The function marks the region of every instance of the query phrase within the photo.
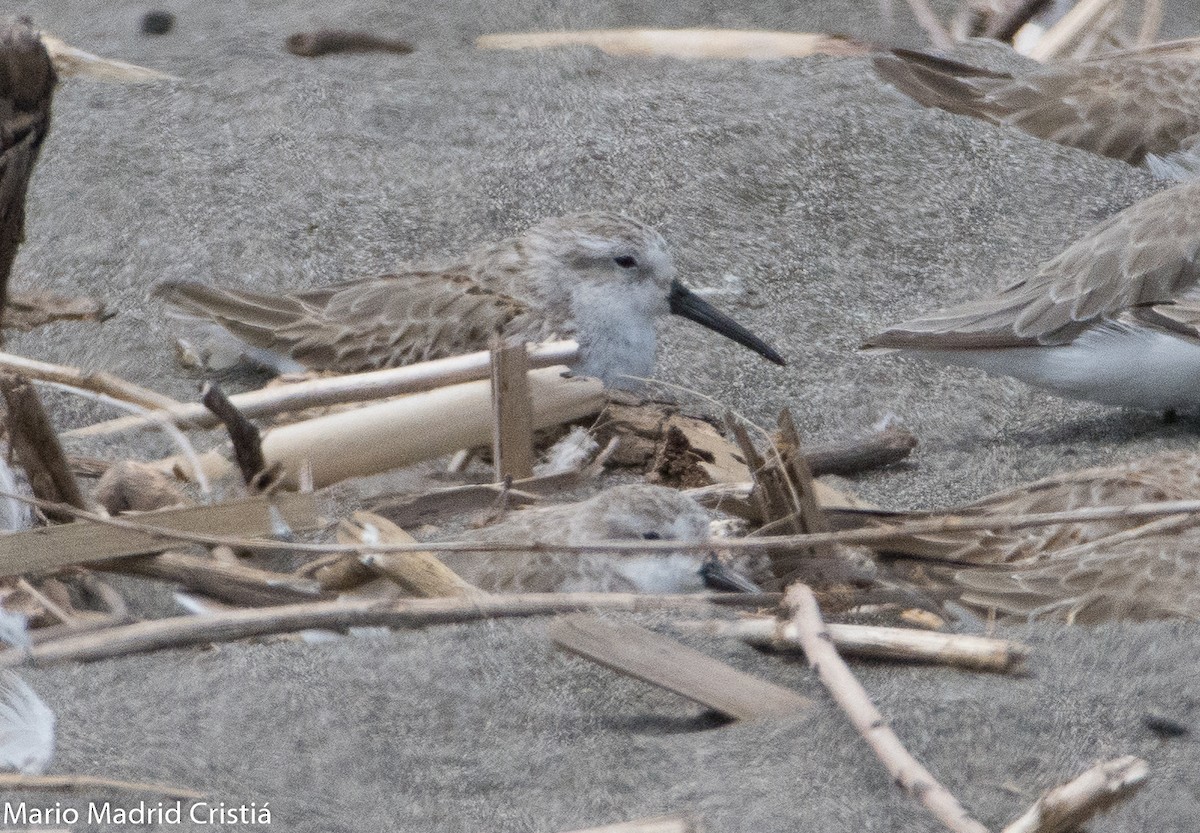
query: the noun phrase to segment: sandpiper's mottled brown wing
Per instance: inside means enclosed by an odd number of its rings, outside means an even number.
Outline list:
[[[1056,257],[1043,264],[1035,276],[1017,282],[991,296],[893,327],[865,342],[864,347],[925,350],[1022,347],[1069,343],[1087,326],[1134,312],[1136,308],[1186,303],[1200,280],[1200,181],[1175,186],[1138,203],[1102,223]]]
[[[215,287],[193,282],[170,282],[161,285],[155,292],[184,313],[215,322],[247,344],[285,355],[312,369],[352,372],[409,364],[488,348],[491,336],[501,333],[537,339],[549,335],[550,325],[532,313],[524,302],[483,288],[464,272],[429,270],[356,281],[294,294],[276,295]]]
[[[4,301],[9,272],[18,248],[24,237],[25,202],[28,183],[50,124],[52,98],[56,77],[50,58],[34,30],[24,23],[0,25],[0,305]]]
[[[1094,549],[1083,555],[1056,557],[999,568],[977,568],[957,571],[953,579],[962,602],[981,611],[994,610],[1003,615],[1062,620],[1083,624],[1122,620],[1142,620],[1167,618],[1200,619],[1200,530],[1195,529],[1150,536]]]
[[[921,104],[1014,127],[1044,139],[1137,164],[1149,153],[1164,154],[1192,146],[1200,137],[1200,37],[1078,60],[1055,62],[1017,77],[901,49],[875,58],[876,73]]]
[[[990,495],[970,504],[932,514],[950,514],[967,518],[984,517],[1006,518],[1103,506],[1117,506],[1164,501],[1200,499],[1200,453],[1174,452],[1148,457],[1119,466],[1099,467],[1059,473],[1043,479]],[[992,565],[1041,560],[1074,546],[1089,543],[1145,524],[1145,518],[1116,519],[1035,527],[1027,529],[986,531],[972,530],[895,537],[880,549],[890,555],[958,565]],[[931,517],[930,512],[877,514],[857,509],[852,516],[839,515],[840,526],[849,526],[855,517],[859,524],[888,525]]]

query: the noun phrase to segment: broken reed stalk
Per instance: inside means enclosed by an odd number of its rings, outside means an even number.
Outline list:
[[[971,635],[940,633],[917,629],[832,623],[826,626],[838,651],[851,656],[880,659],[934,663],[979,671],[1009,672],[1019,667],[1029,653],[1029,647],[1012,641]],[[731,622],[703,623],[701,629],[719,636],[735,637],[755,646],[778,648],[802,648],[795,633],[774,618],[758,617]]]
[[[207,381],[204,386],[201,399],[203,405],[217,417],[225,427],[231,440],[235,459],[245,484],[252,493],[264,491],[269,484],[270,477],[263,452],[261,435],[257,427],[231,402],[218,385]]]
[[[649,595],[613,593],[583,593],[561,594],[536,593],[452,599],[340,600],[296,604],[267,608],[145,621],[43,642],[29,648],[0,651],[0,668],[12,668],[28,663],[39,667],[72,661],[90,661],[161,649],[231,641],[251,637],[313,629],[341,629],[373,626],[406,629],[490,619],[538,616],[593,610],[632,612],[713,607],[770,605],[779,601],[779,594]]]
[[[464,597],[488,595],[466,581],[428,551],[404,553],[368,553],[357,557],[343,556],[343,561],[318,567],[312,574],[318,581],[336,583],[338,591],[346,591],[379,577],[386,578],[417,598]],[[384,517],[363,511],[358,511],[339,523],[337,537],[340,542],[417,542],[410,534]]]
[[[490,352],[481,351],[473,353],[396,368],[312,380],[233,395],[229,399],[247,418],[257,418],[321,407],[380,399],[405,394],[425,392],[441,387],[486,379],[490,372]],[[156,405],[163,410],[157,415],[183,427],[207,428],[215,426],[218,420],[200,403],[175,403],[167,406]],[[572,363],[578,358],[578,345],[573,341],[557,341],[532,346],[530,358],[531,367],[539,368]],[[124,417],[69,431],[63,436],[74,437],[106,435],[130,429],[153,426],[153,419],[148,417]]]
[[[55,504],[0,490],[0,496],[37,506],[69,512],[77,518],[136,532],[162,542],[185,542],[264,551],[280,550],[314,553],[449,551],[464,552],[565,552],[638,553],[669,552],[706,553],[714,548],[736,552],[762,551],[781,546],[807,547],[817,543],[857,544],[885,548],[889,541],[906,536],[965,531],[1008,531],[1061,524],[1200,513],[1200,500],[1167,501],[1108,507],[1089,507],[1067,511],[989,518],[948,516],[882,528],[845,530],[824,533],[770,537],[718,538],[697,542],[641,540],[635,541],[601,541],[575,545],[534,541],[446,541],[409,544],[364,544],[345,545],[321,543],[285,542],[264,538],[215,535],[163,527],[122,518],[109,518],[62,504]],[[14,533],[9,539],[27,533]],[[7,537],[0,534],[0,544]]]
[[[263,452],[268,465],[280,464],[283,468],[282,483],[294,489],[306,469],[317,489],[350,478],[384,472],[469,447],[485,445],[491,440],[493,420],[489,381],[480,380],[373,404],[278,427],[269,432],[263,440]],[[530,372],[529,380],[534,402],[533,425],[538,429],[596,414],[603,406],[604,392],[600,380],[578,376],[566,376],[566,367],[557,366]],[[232,467],[218,455],[208,473],[218,478]],[[179,466],[187,476],[184,461],[169,457],[156,465]]]
[[[1060,55],[1088,29],[1094,26],[1104,15],[1108,9],[1117,0],[1081,0],[1065,16],[1047,30],[1028,53],[1028,57],[1044,62]]]
[[[11,446],[19,463],[26,470],[33,493],[42,500],[57,504],[67,504],[78,509],[87,509],[87,504],[70,468],[57,435],[50,423],[37,392],[27,379],[12,373],[0,372],[0,393],[6,402],[6,422]],[[58,522],[69,522],[74,517],[71,513],[54,509],[44,508],[47,517]]]
[[[998,40],[1007,43],[1011,43],[1019,30],[1043,9],[1048,6],[1051,0],[1019,0],[1003,12],[992,16],[982,33],[982,37]]]
[[[496,481],[503,481],[507,478],[521,479],[533,476],[534,453],[533,430],[533,405],[528,376],[530,365],[526,345],[520,342],[504,344],[499,342],[491,348],[491,390],[493,410],[493,453]]]
[[[1068,833],[1082,829],[1094,815],[1111,809],[1117,804],[1131,797],[1145,784],[1149,774],[1148,764],[1137,756],[1129,755],[1097,764],[1072,780],[1044,793],[1026,813],[1003,829],[1000,833]]]
[[[143,782],[133,782],[90,775],[76,774],[32,775],[13,773],[0,773],[0,792],[23,790],[38,791],[93,792],[117,791],[161,796],[165,798],[186,801],[197,801],[207,797],[205,793],[177,786]]]
[[[807,586],[797,583],[786,590],[784,606],[792,612],[784,631],[801,644],[809,662],[832,697],[873,750],[892,778],[906,793],[920,801],[946,828],[957,833],[990,833],[985,826],[970,816],[953,795],[941,785],[925,767],[907,751],[838,653],[822,618],[815,596]]]
[[[22,22],[0,24],[0,114],[0,324],[7,303],[9,277],[19,246],[24,241],[25,207],[28,184],[50,126],[52,100],[57,78],[49,54],[32,27]]]

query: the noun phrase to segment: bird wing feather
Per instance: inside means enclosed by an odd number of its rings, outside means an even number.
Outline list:
[[[1087,327],[1102,320],[1116,318],[1132,308],[1185,303],[1200,279],[1200,182],[1182,184],[1148,198],[1110,218],[1054,258],[1044,263],[1034,277],[1017,281],[996,294],[894,327],[864,343],[867,348],[958,349],[1042,346],[1068,343]]]
[[[217,322],[236,337],[253,346],[282,353],[311,368],[351,372],[403,365],[488,348],[491,337],[498,333],[520,334],[536,340],[550,326],[537,320],[523,301],[484,288],[463,273],[429,270],[372,278],[285,296],[221,288],[190,282],[162,284],[157,293],[183,312]]]

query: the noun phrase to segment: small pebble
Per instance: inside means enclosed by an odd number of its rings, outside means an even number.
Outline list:
[[[170,32],[176,19],[172,13],[160,10],[152,10],[144,14],[141,23],[141,32],[146,35],[164,35]]]

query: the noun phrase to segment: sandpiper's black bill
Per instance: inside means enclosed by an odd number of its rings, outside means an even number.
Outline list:
[[[712,330],[756,352],[768,360],[779,365],[786,365],[784,358],[773,348],[728,316],[718,310],[698,295],[690,290],[677,280],[673,280],[669,297],[670,311]]]
[[[754,582],[738,570],[718,559],[715,554],[707,556],[701,567],[699,573],[706,588],[724,592],[763,593],[762,589]]]

